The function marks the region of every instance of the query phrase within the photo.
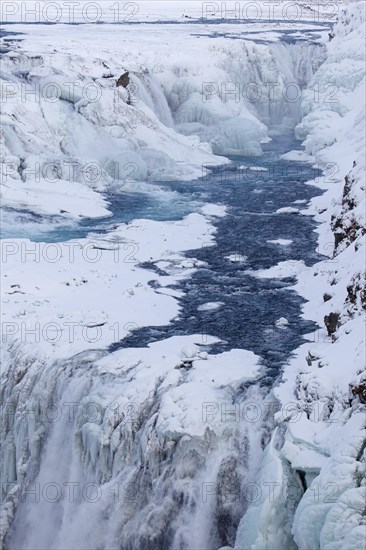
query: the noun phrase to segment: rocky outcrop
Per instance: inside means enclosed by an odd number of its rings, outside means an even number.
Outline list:
[[[128,71],[124,73],[117,79],[116,84],[117,87],[122,87],[127,88],[130,82],[129,72]]]
[[[356,183],[356,178],[352,171],[347,175],[345,177],[345,182],[341,204],[341,211],[337,216],[333,216],[331,223],[335,239],[334,248],[334,256],[346,248],[358,238],[366,233],[366,228],[360,221],[357,215],[358,199],[355,191]],[[360,190],[365,190],[363,185]],[[354,168],[356,167],[356,163],[354,163]]]
[[[337,330],[340,324],[340,313],[330,312],[332,313],[330,313],[324,317],[324,322],[328,332],[328,336],[333,336]]]
[[[360,313],[364,310],[366,310],[366,273],[358,274],[353,277],[350,285],[347,286],[347,297],[345,302],[349,316],[352,317],[356,312]]]

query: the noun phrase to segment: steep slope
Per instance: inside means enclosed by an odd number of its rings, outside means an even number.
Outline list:
[[[337,550],[360,548],[364,544],[365,528],[365,454],[366,384],[365,361],[365,196],[365,61],[363,45],[365,40],[365,4],[357,3],[344,10],[335,28],[335,37],[328,47],[328,58],[315,75],[303,103],[304,117],[296,129],[298,137],[304,141],[306,153],[325,170],[324,177],[317,182],[326,192],[313,200],[309,211],[322,223],[319,227],[319,251],[328,258],[299,274],[296,289],[309,300],[304,309],[304,316],[317,322],[321,328],[309,337],[310,342],[300,347],[285,369],[280,384],[273,390],[281,409],[276,415],[278,427],[266,452],[260,471],[260,480],[274,482],[273,491],[268,491],[259,506],[250,508],[243,518],[238,533],[236,544],[237,549],[273,549],[287,548]],[[321,90],[332,101],[320,101],[314,90]]]

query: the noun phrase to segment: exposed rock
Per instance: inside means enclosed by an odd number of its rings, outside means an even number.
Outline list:
[[[331,223],[335,238],[334,249],[334,255],[340,252],[341,244],[343,249],[346,248],[358,238],[366,233],[366,228],[357,220],[353,211],[354,211],[357,206],[357,202],[353,192],[353,188],[356,180],[354,176],[347,175],[345,178],[345,182],[342,199],[342,208],[340,214],[332,217]]]
[[[306,359],[308,365],[311,366],[313,362],[321,358],[316,354],[313,352],[312,352],[309,350],[308,354],[305,359]]]
[[[116,86],[118,87],[122,87],[127,88],[130,82],[129,72],[125,72],[120,76],[116,82]]]
[[[349,306],[347,310],[350,316],[353,316],[356,311],[366,310],[366,273],[363,275],[359,274],[354,276],[352,280],[350,285],[347,286],[347,291],[346,306]]]
[[[358,397],[360,402],[364,404],[366,404],[366,381],[357,385],[350,384],[350,391],[353,398],[354,398]]]
[[[325,316],[324,318],[324,322],[326,326],[328,333],[329,337],[335,334],[340,325],[340,313],[335,312],[331,312],[330,314]]]
[[[125,89],[126,90],[125,94],[127,94],[127,96],[125,100],[127,105],[131,105],[132,104],[131,97],[131,92],[129,88],[130,81],[129,72],[127,71],[120,76],[116,82],[116,87],[121,87]]]

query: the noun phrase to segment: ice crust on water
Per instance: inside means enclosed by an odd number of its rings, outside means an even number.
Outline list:
[[[279,328],[285,328],[289,325],[289,321],[284,317],[280,317],[275,323],[275,325]]]
[[[225,206],[221,205],[208,204],[203,206],[201,210],[204,215],[212,217],[219,217],[217,218],[225,217],[227,213],[226,208]]]
[[[208,303],[203,304],[197,308],[199,312],[200,311],[207,311],[219,309],[224,305],[222,302],[206,302]]]
[[[16,325],[15,338],[21,339],[24,353],[32,353],[34,342],[22,335],[22,327],[32,326],[38,322],[43,328],[56,323],[54,336],[44,333],[37,343],[40,356],[65,357],[78,353],[89,347],[93,349],[108,346],[126,336],[130,331],[142,326],[161,326],[170,322],[180,311],[172,289],[157,293],[149,284],[153,279],[158,290],[169,286],[193,273],[201,265],[192,258],[189,263],[183,256],[182,251],[213,245],[215,229],[202,214],[191,214],[179,222],[161,222],[149,220],[135,220],[128,224],[123,224],[103,235],[91,235],[87,238],[58,244],[32,243],[28,240],[6,239],[2,241],[2,250],[6,276],[3,280],[3,309],[7,315],[7,322]],[[156,262],[162,274],[140,268],[138,263]],[[10,327],[5,338],[9,346],[11,340]],[[71,323],[76,323],[75,333],[69,328]]]
[[[254,271],[248,271],[247,273],[255,277],[260,278],[275,278],[280,279],[292,277],[298,277],[299,274],[306,269],[304,261],[300,260],[289,260],[280,262],[275,266],[265,269]]]
[[[268,240],[267,242],[271,244],[277,244],[283,246],[288,246],[292,244],[293,242],[292,240],[288,239],[278,239],[276,240]]]
[[[293,207],[284,207],[282,208],[277,210],[276,214],[295,214],[299,212],[299,211],[297,208]]]

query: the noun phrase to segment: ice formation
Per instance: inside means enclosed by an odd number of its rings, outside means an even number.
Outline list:
[[[296,289],[308,299],[303,316],[314,319],[322,329],[309,337],[310,342],[303,345],[285,368],[282,379],[274,392],[282,407],[291,402],[293,410],[286,415],[282,411],[276,414],[278,427],[264,456],[260,471],[266,479],[277,483],[257,507],[251,506],[244,516],[239,527],[235,547],[239,549],[276,549],[285,548],[337,550],[358,548],[364,544],[365,530],[365,338],[363,318],[366,306],[365,283],[365,134],[361,129],[365,124],[365,109],[363,100],[365,85],[365,65],[364,50],[359,48],[365,39],[365,5],[361,1],[344,10],[335,28],[335,38],[328,44],[328,58],[315,75],[305,95],[303,106],[304,118],[295,130],[304,143],[306,152],[325,168],[325,177],[321,184],[326,192],[312,201],[310,209],[321,223],[319,230],[319,250],[327,259],[298,273]],[[335,101],[318,101],[312,92],[317,86],[328,93],[337,90]],[[335,326],[324,327],[324,321],[333,312],[339,321]],[[288,497],[288,487],[292,487],[292,497]]]
[[[4,54],[2,60],[3,126],[2,134],[3,206],[43,215],[47,214],[66,219],[108,216],[108,207],[99,194],[113,184],[117,190],[130,182],[139,181],[189,180],[203,175],[205,168],[227,162],[226,155],[262,155],[261,144],[269,139],[267,126],[293,127],[299,120],[299,101],[287,101],[288,85],[294,86],[297,94],[301,93],[324,57],[324,50],[320,44],[249,44],[234,41],[228,48],[225,38],[216,38],[214,47],[208,38],[200,37],[200,60],[193,60],[198,38],[186,34],[186,52],[173,52],[162,43],[156,44],[154,56],[149,48],[150,37],[145,46],[131,31],[128,46],[121,59],[119,43],[108,36],[108,61],[103,61],[103,51],[93,45],[89,32],[81,26],[77,31],[84,44],[89,43],[87,57],[81,53],[75,55],[73,46],[68,46],[68,34],[73,27],[54,28],[52,45],[47,43],[47,28],[28,25],[21,49]],[[114,84],[122,70],[129,70],[131,80],[129,91]],[[100,41],[105,40],[106,29],[94,30]],[[156,26],[145,31],[154,34]]]
[[[328,257],[311,268],[293,260],[252,274],[258,277],[297,278],[296,290],[308,299],[303,314],[323,328],[295,353],[270,397],[256,382],[261,377],[260,358],[245,349],[210,355],[204,346],[215,341],[214,337],[197,335],[175,337],[137,349],[105,350],[119,339],[111,329],[118,324],[124,335],[140,327],[167,323],[179,313],[178,292],[168,287],[201,266],[181,253],[214,243],[213,218],[226,215],[223,207],[210,205],[178,222],[164,223],[142,220],[119,226],[102,238],[93,236],[71,242],[84,261],[71,266],[62,248],[63,259],[54,265],[44,257],[47,243],[39,243],[40,256],[22,265],[18,251],[33,244],[21,239],[4,241],[7,279],[4,303],[9,326],[3,352],[2,389],[2,488],[1,535],[10,549],[121,548],[128,550],[158,548],[219,548],[222,544],[240,550],[338,550],[360,548],[363,542],[365,486],[364,431],[364,336],[360,320],[365,304],[363,261],[365,250],[363,128],[364,59],[360,45],[365,33],[363,3],[348,7],[335,28],[336,38],[325,47],[307,42],[292,44],[231,41],[186,35],[184,51],[171,52],[154,25],[143,27],[150,38],[141,44],[140,30],[126,28],[122,59],[119,35],[101,47],[110,28],[99,26],[91,38],[86,28],[79,28],[86,52],[67,42],[71,28],[55,26],[50,41],[48,28],[29,25],[19,48],[3,56],[4,127],[3,132],[3,206],[37,214],[72,219],[108,216],[110,210],[101,193],[110,185],[123,186],[149,180],[188,180],[202,175],[202,167],[228,162],[225,155],[261,155],[261,144],[269,139],[268,127],[279,132],[294,127],[306,150],[300,159],[315,162],[325,169],[324,194],[311,201],[309,212],[319,220],[319,248]],[[22,337],[22,326],[31,320],[52,323],[60,309],[65,313],[36,348]],[[270,413],[255,424],[231,421],[260,401],[270,409],[275,396],[275,430]],[[63,338],[64,331],[77,321],[77,329],[101,332],[102,339]],[[114,77],[129,69],[133,86],[129,94],[115,87]],[[290,82],[304,93],[301,109],[282,94]],[[102,256],[97,269],[83,255],[92,251]],[[248,83],[256,83],[261,98],[249,97]],[[85,89],[96,90],[102,91],[98,102],[85,95]],[[139,262],[153,262],[160,272],[139,268]],[[245,263],[244,255],[227,256],[228,263]],[[324,318],[334,314],[336,322],[324,329]],[[262,488],[257,499],[247,491],[254,486]],[[277,215],[298,213],[291,205]],[[202,54],[199,60],[193,54],[199,40]],[[280,83],[273,91],[265,85],[269,80]],[[268,242],[285,246],[292,242],[279,239]],[[117,251],[130,261],[115,262]],[[220,303],[207,303],[203,307],[216,308]],[[313,93],[325,89],[325,99]],[[64,81],[78,82],[71,90]],[[286,318],[277,321],[285,331]],[[263,454],[262,447],[273,433]]]

